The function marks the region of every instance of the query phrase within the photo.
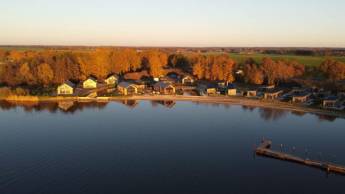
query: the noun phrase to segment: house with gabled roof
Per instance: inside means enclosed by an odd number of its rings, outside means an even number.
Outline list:
[[[295,103],[304,103],[308,101],[311,95],[311,93],[307,92],[300,92],[302,93],[297,93],[292,95],[292,102]]]
[[[190,85],[194,84],[195,80],[192,76],[188,75],[185,75],[181,80],[182,84],[185,85]]]
[[[135,84],[128,82],[120,82],[117,87],[118,91],[123,95],[133,95],[138,93],[138,88]]]
[[[264,91],[264,99],[269,100],[273,100],[277,99],[283,94],[283,90],[277,89],[268,89],[268,91],[267,89],[265,93]]]
[[[322,104],[323,108],[332,108],[336,107],[336,105],[338,101],[338,97],[336,96],[329,96],[325,98],[324,97]]]
[[[73,95],[74,93],[75,84],[68,80],[69,81],[66,81],[62,84],[57,87],[57,95]]]
[[[114,74],[113,74],[109,76],[103,81],[109,86],[114,86],[118,84],[119,76]]]
[[[93,89],[97,88],[97,79],[91,76],[83,82],[83,88],[86,89]]]
[[[154,86],[154,90],[159,93],[162,94],[167,95],[171,95],[176,93],[176,89],[173,84],[172,84],[169,82],[163,82],[161,81],[157,83]]]

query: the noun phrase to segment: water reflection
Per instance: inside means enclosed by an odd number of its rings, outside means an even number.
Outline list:
[[[264,108],[260,108],[259,111],[261,118],[262,118],[267,121],[275,121],[283,118],[287,116],[288,115],[288,111],[280,109]]]
[[[2,111],[6,111],[14,109],[21,108],[26,112],[38,112],[47,111],[51,113],[61,112],[67,114],[73,114],[79,111],[80,112],[86,109],[96,109],[100,110],[106,108],[110,102],[76,102],[72,101],[50,102],[16,102],[0,101],[0,108]],[[301,117],[305,116],[308,113],[296,111],[289,111],[281,109],[267,108],[249,106],[241,106],[242,110],[251,112],[258,111],[260,117],[266,121],[274,121],[285,118],[290,114]],[[160,106],[169,109],[173,109],[176,105],[176,101],[151,101],[151,105],[154,109]],[[214,103],[194,102],[192,103],[199,106],[203,106],[220,107],[228,109],[235,105],[224,103]],[[130,109],[134,109],[139,105],[139,101],[133,100],[125,100],[121,101],[114,101],[110,103],[119,103],[124,105]],[[317,114],[319,121],[326,121],[331,122],[335,121],[338,117],[326,115],[321,115]]]
[[[121,103],[131,109],[134,109],[139,104],[138,101],[134,100],[123,100],[125,101],[121,101]]]
[[[158,107],[156,106],[161,105],[165,107],[170,109],[174,107],[176,104],[176,102],[174,101],[151,101],[152,108],[153,107]]]

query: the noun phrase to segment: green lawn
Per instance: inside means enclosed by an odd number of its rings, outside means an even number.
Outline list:
[[[230,53],[230,57],[236,61],[238,63],[242,64],[245,60],[249,58],[253,58],[255,61],[260,63],[264,57],[269,57],[276,60],[279,59],[294,60],[298,61],[298,62],[306,65],[307,66],[317,66],[321,64],[327,57],[315,56],[306,56],[288,55],[284,55],[264,54],[242,54]],[[344,62],[345,62],[345,57],[328,57],[331,58]]]

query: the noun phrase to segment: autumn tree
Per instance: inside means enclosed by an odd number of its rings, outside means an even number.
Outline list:
[[[327,59],[327,60],[323,62],[320,66],[321,73],[322,71],[328,79],[335,81],[345,79],[345,63],[331,59]]]
[[[35,80],[36,81],[31,70],[31,68],[28,63],[24,63],[19,67],[17,77],[20,83],[22,84],[26,84],[31,85],[35,84]]]
[[[278,76],[277,73],[277,65],[275,61],[274,61],[270,58],[264,58],[261,66],[264,74],[267,79],[268,84],[272,85],[273,83],[274,85]]]
[[[11,50],[8,57],[9,57],[10,60],[15,61],[20,61],[25,55],[23,52],[15,50]]]
[[[234,60],[233,60],[227,55],[211,55],[205,56],[199,55],[196,59],[193,66],[193,74],[199,78],[199,79],[216,80],[232,82],[235,80],[233,73],[236,64]]]
[[[146,62],[149,69],[150,75],[154,77],[159,77],[163,75],[164,75],[164,70],[163,68],[167,65],[167,61],[168,59],[167,54],[159,51],[148,51],[145,55]]]
[[[245,82],[249,83],[254,84],[260,85],[263,84],[264,80],[264,75],[262,69],[257,66],[256,64],[251,63],[244,65],[244,70]]]
[[[38,83],[44,86],[47,86],[52,83],[52,81],[54,77],[54,73],[52,69],[49,64],[45,63],[41,63],[43,64],[38,65],[37,69],[37,73]]]
[[[174,55],[170,55],[168,60],[169,62],[169,66],[172,68],[177,68],[182,70],[186,72],[192,71],[194,64],[199,63],[197,57],[199,57],[200,56],[191,55],[189,56],[181,54],[172,54]]]
[[[205,78],[204,77],[204,69],[202,64],[200,63],[202,62],[196,62],[198,63],[194,64],[193,69],[193,74],[199,79]]]
[[[8,52],[2,49],[0,49],[0,59],[1,61],[5,60],[8,54]]]

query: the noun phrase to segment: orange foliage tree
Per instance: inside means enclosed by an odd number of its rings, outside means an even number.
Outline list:
[[[328,79],[335,81],[345,79],[345,64],[342,62],[331,59],[327,59],[327,60],[323,62],[320,66],[320,70],[326,75]]]
[[[38,83],[44,86],[48,86],[52,81],[54,77],[54,73],[49,64],[45,63],[41,63],[43,64],[38,65],[37,70],[37,75]]]

